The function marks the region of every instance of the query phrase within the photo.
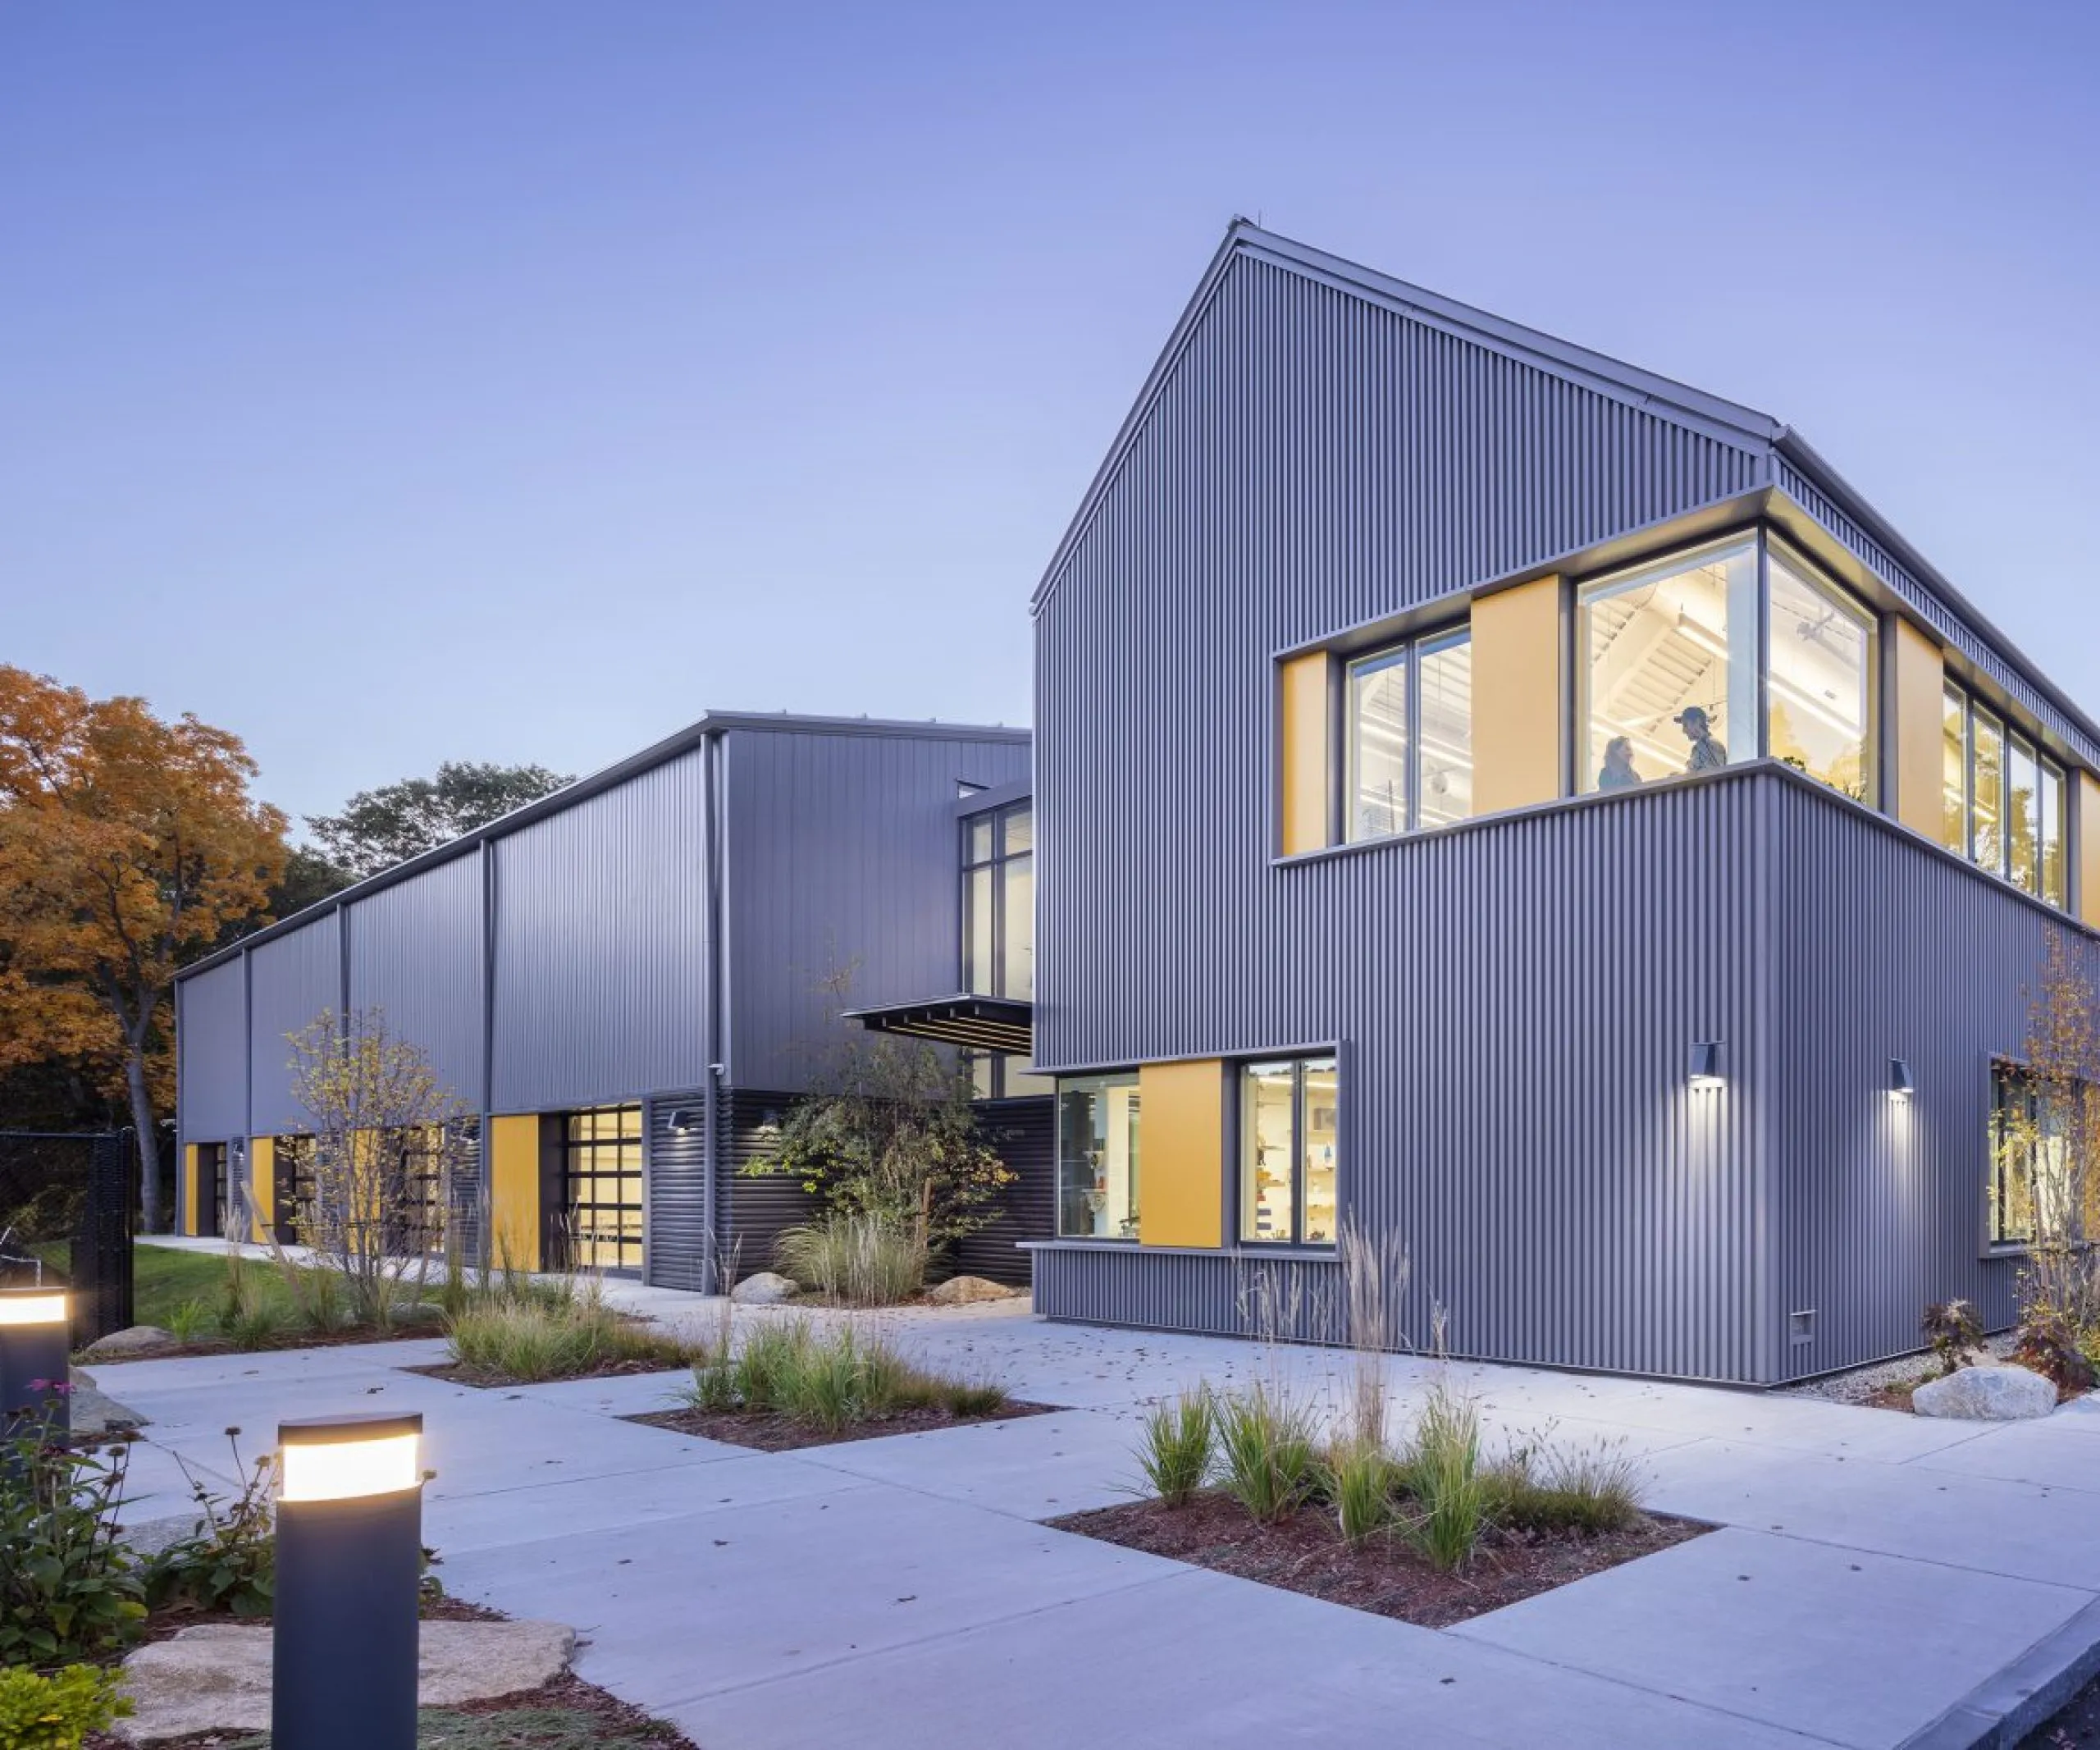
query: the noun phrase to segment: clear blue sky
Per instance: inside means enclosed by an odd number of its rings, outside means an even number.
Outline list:
[[[0,658],[206,717],[247,738],[270,796],[297,814],[453,756],[596,767],[716,706],[1025,721],[1029,711],[1027,595],[1149,363],[1233,213],[1789,419],[2062,683],[2100,712],[2100,571],[2091,512],[2099,482],[2100,9],[2089,5],[1335,5],[734,7],[710,3],[130,4],[0,9]]]

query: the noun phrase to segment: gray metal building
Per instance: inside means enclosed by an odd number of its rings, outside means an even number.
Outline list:
[[[1781,423],[1239,223],[1230,230],[1103,464],[1035,595],[1040,932],[1036,1062],[1059,1079],[1059,1237],[1035,1249],[1037,1309],[1053,1317],[1231,1332],[1266,1317],[1311,1338],[1335,1334],[1338,1235],[1346,1226],[1408,1253],[1403,1327],[1465,1355],[1746,1382],[1774,1383],[1915,1348],[1923,1304],[1959,1294],[2003,1326],[2045,1158],[2007,1159],[1993,1117],[2020,1098],[2029,998],[2053,934],[2093,976],[2100,903],[2100,731]]]
[[[580,1262],[632,1270],[668,1286],[708,1287],[717,1244],[737,1245],[742,1270],[765,1267],[776,1229],[802,1212],[802,1194],[789,1180],[737,1177],[788,1099],[806,1089],[842,1025],[832,975],[851,966],[852,1001],[892,1002],[961,989],[970,817],[1025,814],[1029,752],[1025,730],[717,712],[659,745],[270,928],[185,971],[176,986],[182,1227],[217,1231],[240,1186],[258,1222],[274,1220],[305,1119],[292,1096],[288,1038],[324,1011],[382,1010],[390,1030],[420,1045],[477,1122],[491,1218],[518,1229],[536,1261],[547,1256],[558,1218],[575,1225]],[[1025,1277],[1016,1239],[1048,1231],[1048,1107],[1039,1094],[992,1103],[985,1116],[1025,1173],[1001,1221],[971,1246],[970,1267]]]

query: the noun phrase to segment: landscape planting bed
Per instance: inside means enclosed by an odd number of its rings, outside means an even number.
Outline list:
[[[623,1419],[706,1439],[774,1452],[909,1433],[925,1432],[1054,1412],[1057,1406],[1009,1400],[988,1414],[959,1416],[938,1405],[917,1407],[856,1420],[834,1432],[776,1412],[688,1408],[629,1416]]]

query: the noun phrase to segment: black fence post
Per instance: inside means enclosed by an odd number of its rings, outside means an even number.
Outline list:
[[[71,1250],[73,1339],[76,1349],[134,1323],[133,1245],[130,1174],[130,1131],[103,1133],[94,1137],[87,1190]]]

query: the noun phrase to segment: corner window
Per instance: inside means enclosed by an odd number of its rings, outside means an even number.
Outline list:
[[[1335,1244],[1337,1220],[1338,1071],[1334,1058],[1282,1060],[1244,1064],[1239,1073],[1239,1237],[1244,1242]]]
[[[968,817],[963,821],[963,913],[962,989],[967,994],[1033,998],[1033,910],[1032,807],[1025,801]]]
[[[2061,909],[2068,898],[2067,784],[2064,770],[2040,752],[2034,741],[1971,697],[1965,689],[1948,682],[1942,692],[1942,845]]]
[[[1138,1240],[1139,1195],[1139,1090],[1135,1074],[1065,1079],[1058,1083],[1056,1106],[1059,1236]]]
[[[1585,793],[1628,789],[1659,778],[1718,770],[1756,752],[1758,569],[1756,541],[1748,538],[1582,586],[1577,596],[1577,660],[1581,732],[1578,786]]]
[[[1769,548],[1769,663],[1766,732],[1769,753],[1856,801],[1872,805],[1875,799],[1874,720],[1876,628],[1868,611],[1776,541]]]
[[[1992,1066],[1992,1109],[1990,1122],[1989,1236],[1992,1245],[2032,1245],[2039,1231],[2065,1231],[2069,1210],[2070,1174],[2066,1126],[2060,1099],[2020,1065],[1995,1061]]]
[[[1349,665],[1348,688],[1346,837],[1352,843],[1468,819],[1473,811],[1470,633],[1463,630],[1407,642],[1356,660]]]

